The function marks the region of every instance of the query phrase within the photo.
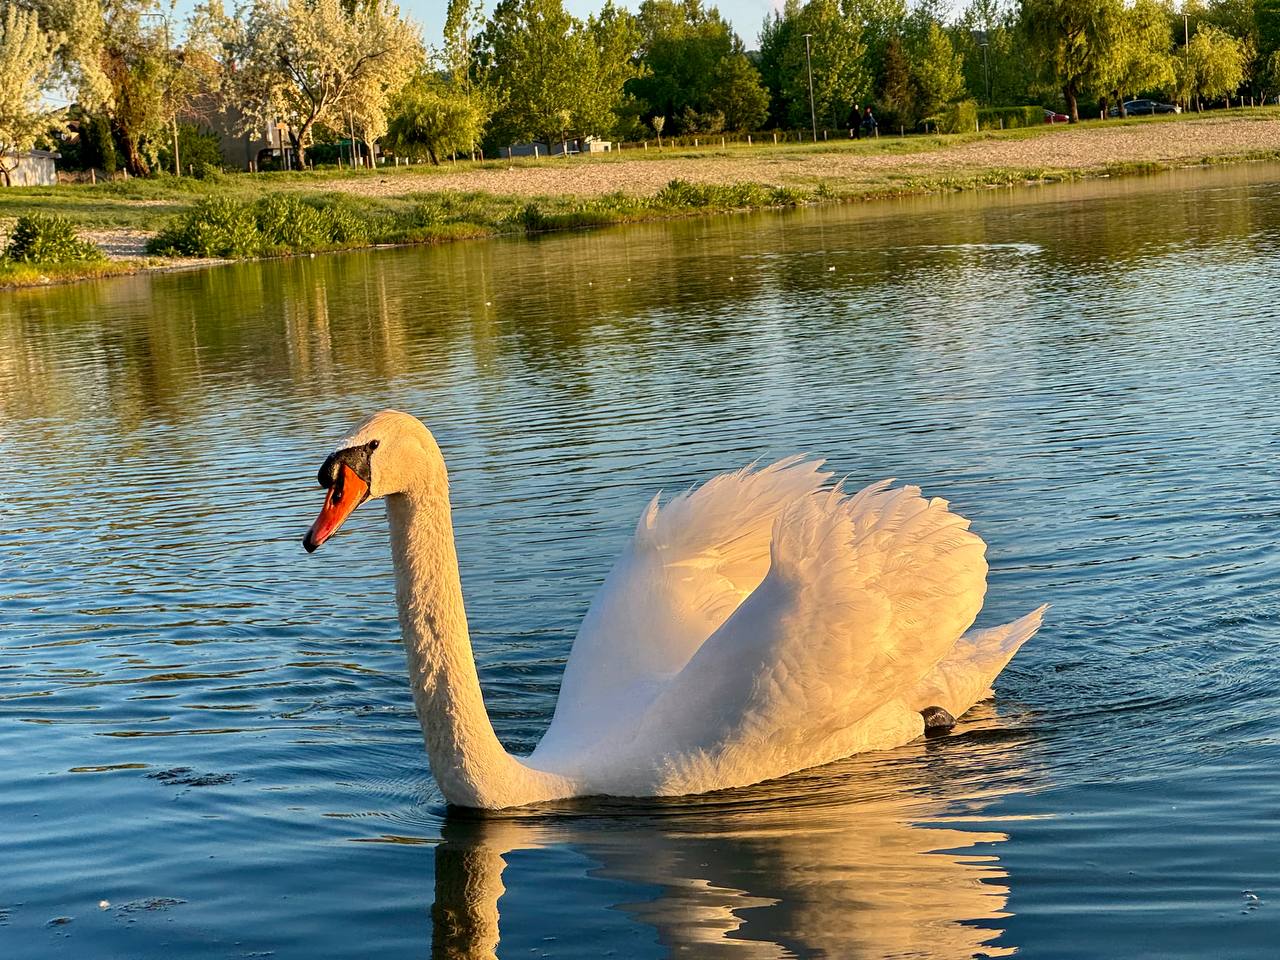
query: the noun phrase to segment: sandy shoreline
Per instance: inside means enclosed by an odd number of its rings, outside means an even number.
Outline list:
[[[630,160],[626,154],[602,161],[550,159],[534,165],[462,170],[454,173],[401,174],[390,179],[357,178],[332,184],[332,190],[368,196],[385,196],[422,191],[453,190],[531,197],[564,194],[586,197],[618,192],[648,196],[676,178],[698,183],[756,182],[777,185],[831,181],[851,187],[884,181],[886,174],[900,174],[903,178],[972,173],[997,169],[1012,171],[1087,171],[1120,164],[1179,164],[1280,150],[1280,120],[1272,117],[1192,119],[1176,122],[1139,122],[1127,125],[1059,127],[1032,137],[976,140],[918,153],[846,153],[833,144],[830,151],[800,152],[769,147],[735,147],[730,155],[678,156],[658,160],[656,149]]]

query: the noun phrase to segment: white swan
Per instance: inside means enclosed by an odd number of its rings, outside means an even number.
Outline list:
[[[795,458],[719,476],[660,507],[656,496],[641,518],[633,540],[600,588],[575,639],[550,727],[531,756],[518,759],[501,747],[485,710],[470,644],[454,543],[445,462],[430,431],[408,414],[387,409],[362,422],[324,463],[318,477],[329,494],[303,545],[312,552],[367,498],[386,498],[397,586],[397,601],[415,703],[434,776],[448,802],[469,807],[500,808],[584,795],[649,796],[689,794],[756,783],[867,750],[896,747],[924,734],[927,721],[944,726],[990,693],[989,684],[1040,623],[1044,607],[1001,627],[967,633],[985,593],[985,545],[941,499],[925,500],[914,486],[890,490],[888,480],[849,496],[813,463]]]

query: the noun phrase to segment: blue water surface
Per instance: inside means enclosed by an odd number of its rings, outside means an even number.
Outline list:
[[[1280,166],[1254,165],[1128,180],[634,226],[588,233],[247,264],[0,294],[0,947],[4,958],[479,957],[1273,957],[1280,935],[1280,668],[1276,667],[1280,433]],[[996,624],[1050,601],[1047,625],[951,736],[859,758],[748,790],[659,804],[594,800],[486,817],[446,808],[430,776],[405,679],[382,508],[366,506],[322,552],[306,557],[299,541],[321,503],[314,472],[337,438],[367,413],[389,405],[417,414],[434,429],[449,463],[465,592],[485,697],[502,741],[527,752],[546,728],[576,624],[649,498],[758,459],[808,451],[857,483],[898,476],[950,501],[990,544],[991,585],[980,623]]]

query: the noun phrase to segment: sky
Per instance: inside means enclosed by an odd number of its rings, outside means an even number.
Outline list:
[[[782,6],[782,0],[714,0],[708,5],[714,5],[742,38],[748,49],[758,46],[758,34],[766,13]],[[398,0],[401,12],[422,25],[424,39],[429,46],[440,46],[446,9],[446,0]],[[565,0],[565,7],[576,16],[583,17],[599,9],[604,0]],[[635,11],[642,0],[615,0],[619,6]],[[492,10],[495,0],[485,0],[486,15]]]

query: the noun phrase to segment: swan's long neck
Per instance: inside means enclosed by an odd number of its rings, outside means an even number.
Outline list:
[[[396,495],[386,498],[397,587],[397,600],[416,710],[422,728],[433,774],[450,804],[490,808],[520,804],[559,795],[555,778],[530,769],[506,752],[495,734],[484,705],[469,638],[447,492],[428,490]]]

